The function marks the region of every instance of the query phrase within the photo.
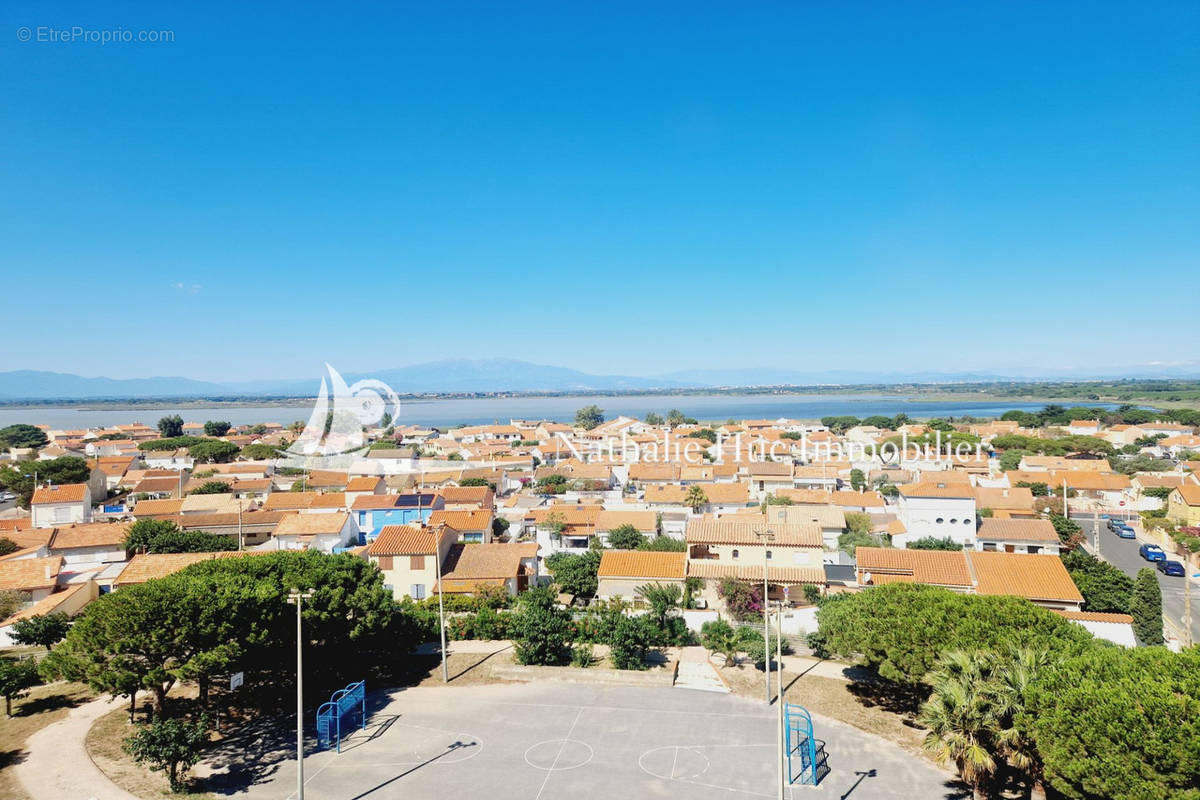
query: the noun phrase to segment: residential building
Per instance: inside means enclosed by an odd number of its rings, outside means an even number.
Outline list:
[[[605,550],[602,554],[598,572],[598,583],[597,596],[603,599],[620,598],[637,604],[639,587],[648,584],[676,585],[683,591],[687,575],[687,554],[682,552],[666,552],[615,550]]]
[[[92,521],[92,499],[90,487],[86,484],[65,484],[56,486],[40,486],[35,489],[31,501],[31,514],[33,527],[46,528],[62,525],[88,523]]]

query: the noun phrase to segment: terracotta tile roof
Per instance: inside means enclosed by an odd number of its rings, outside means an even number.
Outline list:
[[[368,547],[368,554],[373,555],[432,555],[436,553],[435,538],[440,529],[408,525],[387,525],[382,528],[380,534]]]
[[[453,511],[437,510],[432,512],[428,522],[428,526],[435,527],[444,524],[459,531],[475,531],[489,529],[492,523],[493,516],[492,512],[484,510],[467,510]]]
[[[1051,522],[1043,519],[1009,519],[985,518],[977,533],[977,538],[996,541],[1041,542],[1058,544],[1060,540]]]
[[[687,561],[687,554],[683,552],[669,552],[622,550],[605,550],[602,554],[597,577],[604,578],[662,579],[682,580],[686,577]]]
[[[268,496],[263,508],[267,510],[303,509],[309,508],[319,495],[314,491],[306,491],[294,492],[288,491],[286,492],[273,492]]]
[[[918,483],[899,486],[898,490],[905,497],[958,499],[974,499],[974,492],[970,484],[951,480],[945,480],[940,478],[936,480],[930,479]]]
[[[704,492],[709,503],[749,503],[749,485],[743,482],[732,483],[696,483],[691,485],[699,486]],[[645,502],[654,503],[680,505],[684,503],[689,487],[675,484],[657,484],[647,486],[645,490]]]
[[[0,561],[0,590],[30,591],[55,587],[63,561],[62,556],[41,557]]]
[[[998,488],[978,487],[975,489],[977,505],[982,508],[1028,511],[1032,509],[1034,500],[1031,490],[1027,487]]]
[[[358,476],[350,479],[346,484],[345,488],[347,492],[374,492],[385,482],[378,476]]]
[[[763,543],[754,532],[770,529],[776,537],[768,546],[773,547],[793,546],[798,547],[823,547],[823,540],[820,526],[814,523],[786,523],[770,522],[756,514],[754,520],[746,520],[739,517],[715,520],[703,519],[693,519],[688,522],[685,538],[688,544],[749,545],[758,545]]]
[[[59,551],[68,549],[106,546],[111,547],[120,546],[124,541],[131,523],[114,522],[116,523],[89,523],[56,528],[55,532],[49,543],[51,551]]]
[[[515,578],[520,572],[522,559],[537,558],[537,544],[494,543],[490,544],[459,544],[452,545],[443,564],[441,576],[448,586],[454,581],[473,581]]]
[[[89,490],[87,484],[63,484],[65,485],[45,486],[38,487],[34,492],[31,501],[32,505],[75,503],[83,502],[87,499]]]
[[[896,582],[912,582],[964,588],[972,586],[971,576],[963,551],[934,551],[865,547],[858,547],[856,551],[857,571],[860,583],[875,585]],[[870,581],[865,580],[868,572],[871,576]]]
[[[309,507],[313,509],[320,508],[333,508],[344,509],[348,506],[345,492],[328,492],[317,496]]]
[[[239,514],[235,512],[231,513],[199,513],[166,517],[160,519],[168,519],[184,530],[202,530],[213,527],[236,527],[239,522]],[[289,511],[269,511],[260,510],[243,512],[240,516],[243,526],[255,526],[274,523],[295,512]]]
[[[1193,506],[1200,505],[1200,484],[1185,484],[1177,488],[1177,489],[1183,500],[1186,505]]]
[[[449,486],[442,488],[441,493],[447,504],[473,504],[485,508],[494,508],[494,494],[491,488],[487,486],[472,486],[468,487]]]
[[[672,463],[654,463],[641,462],[630,465],[628,476],[631,481],[659,481],[668,482],[678,480],[680,475],[680,465]]]
[[[221,551],[215,552],[166,554],[138,554],[131,559],[114,582],[118,586],[137,584],[169,575],[201,561],[230,557],[241,557],[249,554],[249,551]]]
[[[38,529],[10,527],[0,527],[0,538],[6,538],[23,548],[38,547],[47,545],[53,533],[53,529],[42,528]],[[8,520],[5,522],[13,522],[17,520]]]
[[[1115,613],[1076,611],[1052,609],[1053,613],[1057,614],[1069,620],[1116,624],[1132,624],[1134,619],[1131,615]]]
[[[1052,473],[1053,477],[1049,484],[1053,486],[1061,486],[1065,478],[1068,489],[1091,491],[1120,491],[1130,489],[1132,485],[1129,477],[1123,474],[1094,472],[1077,470],[1073,471],[1057,471]]]
[[[298,513],[286,515],[277,523],[274,532],[275,537],[290,535],[298,536],[327,535],[341,533],[349,518],[348,512],[334,512],[332,513],[316,513],[308,514]]]
[[[731,577],[741,580],[762,582],[762,565],[740,564],[736,565],[717,561],[700,559],[690,561],[687,566],[688,576],[709,579]],[[780,567],[768,565],[768,581],[775,583],[802,583],[825,584],[824,570],[819,567],[789,566]]]
[[[389,494],[383,495],[361,495],[356,497],[353,502],[351,508],[356,511],[364,510],[389,509],[398,507],[399,499],[399,495]]]
[[[1014,595],[1033,600],[1059,601],[1082,603],[1083,598],[1059,557],[1054,555],[1005,553],[1001,552],[974,552],[968,554],[975,573],[977,592],[982,595]]]
[[[144,477],[136,485],[133,490],[134,494],[175,493],[179,489],[180,483],[178,477]]]
[[[578,505],[556,504],[551,506],[531,510],[525,518],[541,525],[550,514],[556,514],[561,517],[567,526],[594,526],[597,519],[602,509],[596,505]]]

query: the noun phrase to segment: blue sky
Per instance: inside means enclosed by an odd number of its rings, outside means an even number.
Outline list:
[[[169,373],[216,380],[318,375],[324,360],[350,372],[446,358],[504,356],[604,373],[648,374],[707,367],[995,370],[1197,361],[1195,314],[1200,288],[1200,4],[1189,3],[651,4],[509,4],[199,4],[5,3],[0,17],[0,258],[7,295],[0,369],[35,368],[119,377]],[[172,44],[18,42],[20,27],[173,30]]]

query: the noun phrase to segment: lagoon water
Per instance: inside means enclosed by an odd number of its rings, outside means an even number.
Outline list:
[[[996,417],[1009,410],[1039,410],[1045,402],[1010,402],[992,399],[980,400],[925,401],[906,396],[858,395],[726,395],[658,396],[520,397],[404,401],[397,419],[399,423],[449,427],[459,424],[486,424],[517,419],[572,421],[578,408],[593,403],[601,407],[608,419],[623,414],[641,418],[651,411],[663,415],[673,407],[700,420],[795,418],[812,419],[835,415],[869,416],[905,413],[914,418],[956,416]],[[0,428],[15,423],[45,424],[55,429],[79,429],[140,422],[153,426],[161,416],[178,414],[187,422],[228,421],[236,425],[272,422],[285,424],[309,418],[311,407],[304,405],[227,405],[176,407],[164,405],[0,408]],[[1086,403],[1076,404],[1112,408],[1112,404]]]

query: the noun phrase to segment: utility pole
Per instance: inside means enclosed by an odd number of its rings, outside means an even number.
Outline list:
[[[777,639],[776,643],[777,653],[777,685],[778,689],[777,712],[777,777],[778,787],[777,800],[784,800],[785,787],[784,770],[785,749],[784,742],[784,694],[782,652],[782,620],[783,602],[777,606]]]
[[[764,618],[764,657],[766,661],[765,676],[765,700],[769,706],[771,699],[771,683],[769,663],[771,650],[769,639],[769,604],[768,595],[769,591],[768,576],[768,553],[767,546],[769,542],[774,541],[775,537],[774,532],[768,528],[762,531],[754,530],[755,534],[764,548],[763,571],[763,595],[762,599]]]
[[[1189,573],[1191,568],[1185,557],[1185,576],[1184,587],[1185,591],[1184,606],[1184,647],[1190,647],[1193,642],[1192,628],[1191,597],[1190,586],[1192,577]]]
[[[288,596],[287,601],[296,606],[296,627],[297,649],[296,654],[297,674],[296,683],[297,693],[296,697],[297,709],[296,738],[297,764],[297,800],[304,800],[304,775],[303,700],[302,665],[302,601],[312,597],[312,591],[302,592],[294,589]]]
[[[440,546],[441,536],[445,530],[444,524],[434,534],[435,553],[434,555],[438,589],[440,646],[441,658],[441,670],[443,683],[448,683],[448,676],[446,646],[446,630],[444,612]]]

